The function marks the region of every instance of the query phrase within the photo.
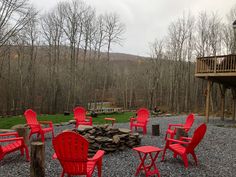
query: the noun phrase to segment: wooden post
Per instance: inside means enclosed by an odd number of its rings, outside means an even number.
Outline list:
[[[176,139],[180,139],[180,137],[188,137],[188,135],[185,130],[185,129],[181,127],[177,127],[179,128],[176,128]]]
[[[214,73],[216,73],[217,60],[217,57],[215,55],[214,62]]]
[[[19,136],[22,137],[23,137],[24,141],[27,146],[29,145],[29,141],[28,134],[29,129],[26,127],[17,127],[16,130]]]
[[[152,125],[152,135],[155,136],[160,136],[160,128],[159,124],[155,124],[157,125]]]
[[[31,154],[30,171],[30,177],[44,177],[45,175],[45,150],[44,143],[42,142],[32,142],[31,145]]]
[[[223,85],[219,84],[220,91],[221,95],[221,120],[224,120],[224,116],[225,104],[225,99],[226,87]]]
[[[231,88],[233,97],[233,103],[232,116],[232,120],[236,121],[235,120],[235,115],[236,109],[235,111],[236,103],[236,88]]]
[[[208,80],[207,83],[207,88],[206,95],[207,93],[206,98],[206,112],[205,110],[206,121],[208,124],[209,120],[209,114],[210,100],[210,94],[212,85],[212,81]]]

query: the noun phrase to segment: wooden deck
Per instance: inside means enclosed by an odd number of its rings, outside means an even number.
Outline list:
[[[225,94],[227,89],[231,89],[233,98],[232,115],[232,119],[235,120],[236,110],[236,57],[235,53],[230,55],[214,56],[205,57],[201,57],[197,58],[197,60],[195,70],[195,76],[199,78],[205,79],[207,80],[206,97],[206,112],[205,110],[206,122],[210,121],[209,120],[210,96],[210,93],[212,89],[212,85],[215,83],[218,83],[220,87],[221,99],[221,119],[224,120],[225,100]]]
[[[224,55],[220,56],[214,56],[197,58],[196,66],[195,71],[195,76],[201,78],[211,80],[211,81],[221,83],[227,86],[228,87],[236,87],[236,55]]]

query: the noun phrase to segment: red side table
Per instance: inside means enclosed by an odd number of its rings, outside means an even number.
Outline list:
[[[105,121],[111,121],[112,122],[112,126],[113,126],[116,120],[115,118],[104,118]]]
[[[146,177],[151,176],[155,174],[157,174],[158,177],[160,177],[160,175],[157,167],[156,166],[155,162],[158,156],[159,152],[160,152],[163,150],[157,147],[151,146],[142,146],[140,147],[133,148],[133,150],[137,151],[139,155],[141,161],[136,171],[135,176],[137,176],[141,170],[144,170]],[[151,162],[150,164],[145,164],[145,161],[148,156],[149,155]]]

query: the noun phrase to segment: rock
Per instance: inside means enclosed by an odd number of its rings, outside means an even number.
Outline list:
[[[131,148],[136,144],[136,143],[132,141],[128,141],[127,143],[126,141],[126,145]]]
[[[89,149],[88,152],[91,153],[96,153],[97,150]]]
[[[123,141],[121,138],[120,143],[125,143],[127,141],[123,139]]]
[[[107,129],[109,126],[109,124],[106,124],[99,126],[103,129]]]
[[[69,125],[69,123],[67,122],[61,122],[60,125],[62,126]]]
[[[5,133],[14,132],[16,130],[8,129],[0,129],[0,133]]]
[[[111,139],[107,137],[98,137],[94,139],[98,142],[112,142],[112,139]]]
[[[76,124],[76,120],[69,120],[68,123],[71,124]]]
[[[120,142],[120,138],[119,135],[114,135],[113,138],[113,142],[117,144]]]
[[[67,132],[72,131],[70,129],[66,129],[61,132]]]
[[[103,151],[109,152],[113,152],[117,150],[117,148],[110,148],[106,147],[101,149],[105,150]]]
[[[90,139],[94,140],[95,138],[95,136],[91,136],[90,134],[89,139]]]
[[[122,134],[117,136],[121,137],[119,138],[121,139],[125,138],[129,136],[129,134]]]
[[[117,149],[117,145],[111,144],[109,144],[104,147],[115,148]]]
[[[104,130],[107,132],[111,130],[113,128],[109,126]]]
[[[123,151],[125,148],[124,144],[123,146],[121,146],[120,145],[119,150]]]
[[[136,137],[139,136],[139,133],[135,132],[137,133],[131,133],[131,135]]]
[[[173,116],[171,115],[173,114],[168,114],[168,113],[164,115],[167,117]]]
[[[120,128],[118,129],[121,133],[128,134],[131,132],[129,129]]]
[[[94,149],[100,149],[101,145],[95,142],[96,143],[90,144],[92,145],[88,146]]]
[[[12,126],[11,129],[16,130],[18,128],[28,127],[28,125],[26,124],[19,124]]]
[[[131,135],[128,137],[131,139],[136,139],[136,137]]]
[[[90,138],[87,139],[90,144],[95,143],[95,140],[89,139]]]
[[[96,131],[97,130],[93,129],[89,131],[90,134],[94,134]]]
[[[117,128],[112,128],[114,127],[110,128],[110,131],[117,132],[119,132],[119,129]]]
[[[83,135],[86,139],[89,139],[90,134],[87,133]]]
[[[79,125],[77,129],[79,132],[89,131],[90,130],[94,128],[92,126],[84,125]]]

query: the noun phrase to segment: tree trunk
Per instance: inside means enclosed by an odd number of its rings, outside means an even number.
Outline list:
[[[40,142],[32,142],[31,145],[31,154],[30,171],[30,177],[44,177],[45,175],[45,147],[44,143]]]

